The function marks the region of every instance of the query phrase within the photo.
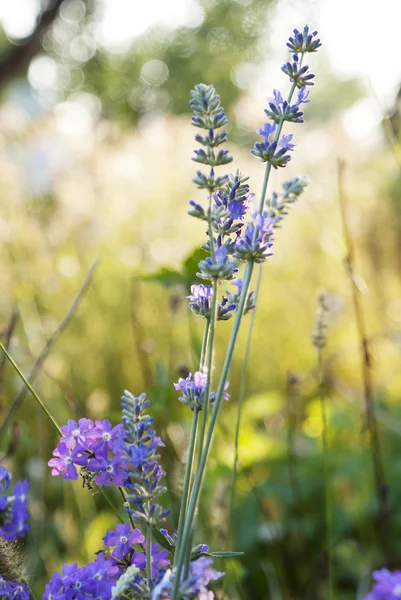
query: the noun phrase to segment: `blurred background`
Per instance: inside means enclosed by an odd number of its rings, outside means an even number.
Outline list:
[[[33,371],[34,387],[60,423],[79,417],[120,419],[119,402],[123,390],[149,393],[156,428],[166,443],[162,459],[169,489],[163,503],[172,509],[168,530],[175,528],[191,414],[178,401],[172,384],[185,369],[195,370],[203,324],[190,314],[185,297],[195,276],[199,245],[205,240],[201,223],[187,216],[188,200],[203,198],[191,182],[197,166],[190,160],[195,143],[189,115],[189,91],[199,82],[215,84],[229,118],[229,139],[235,167],[250,177],[251,191],[259,194],[264,167],[249,154],[273,87],[287,91],[287,80],[279,68],[287,58],[285,43],[293,28],[308,24],[318,30],[324,47],[308,61],[317,77],[305,115],[305,124],[292,127],[297,147],[285,172],[273,173],[270,193],[289,177],[306,174],[311,183],[276,235],[275,255],[265,266],[253,340],[240,439],[237,493],[231,531],[227,536],[238,388],[246,335],[244,326],[230,377],[231,398],[217,432],[200,508],[199,539],[215,550],[244,550],[243,559],[217,564],[226,573],[226,599],[327,599],[328,558],[326,536],[324,470],[328,474],[332,521],[332,553],[335,599],[364,598],[373,567],[401,568],[401,401],[401,149],[401,64],[399,60],[400,0],[182,0],[137,2],[128,0],[0,0],[0,336],[26,375]],[[47,464],[58,439],[30,396],[21,397],[19,379],[0,356],[0,445],[15,479],[29,477],[31,484],[31,531],[24,544],[37,596],[42,596],[44,584],[64,562],[88,562],[102,546],[102,535],[117,522],[105,500],[74,483],[51,477]],[[329,325],[323,359],[328,455],[323,461],[321,436],[323,424],[316,351],[312,343],[318,295],[326,289]],[[354,249],[352,274],[346,266],[347,247],[339,200],[338,159],[343,160],[346,222]],[[222,359],[232,324],[220,321],[217,337],[216,372]],[[374,419],[366,419],[365,398],[376,406]],[[370,362],[362,357],[361,340],[367,345]]]

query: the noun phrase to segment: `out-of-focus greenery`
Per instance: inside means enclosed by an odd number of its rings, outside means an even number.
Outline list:
[[[236,409],[247,322],[241,336],[230,377],[231,401],[224,405],[199,510],[199,541],[207,541],[214,551],[228,547],[245,552],[243,559],[217,565],[227,571],[226,591],[230,599],[327,599],[323,466],[321,447],[322,418],[318,391],[316,354],[311,342],[318,292],[326,288],[330,307],[328,342],[324,352],[325,390],[328,415],[329,472],[333,525],[335,599],[362,598],[373,567],[401,567],[400,482],[401,427],[400,392],[401,292],[400,261],[401,229],[399,165],[383,139],[378,152],[368,151],[348,138],[342,127],[341,113],[326,109],[328,102],[345,109],[363,92],[355,81],[336,85],[330,79],[330,95],[325,84],[318,84],[305,127],[297,132],[298,151],[286,172],[273,176],[273,188],[285,177],[305,172],[313,182],[276,235],[275,256],[266,264],[258,308],[240,440],[240,465],[233,528],[228,536],[227,528]],[[202,324],[189,313],[185,297],[194,270],[194,254],[204,239],[203,225],[186,215],[188,199],[202,197],[191,185],[193,135],[187,115],[159,116],[132,130],[91,112],[90,107],[72,101],[33,119],[10,101],[0,106],[0,322],[4,329],[13,311],[19,311],[10,349],[26,374],[45,343],[65,314],[95,256],[102,258],[92,285],[70,325],[55,344],[34,386],[60,423],[84,416],[120,420],[119,399],[124,389],[149,393],[156,428],[167,444],[161,455],[169,489],[163,502],[173,510],[167,528],[174,531],[191,414],[177,400],[172,384],[185,369],[196,370]],[[46,464],[57,441],[49,424],[28,395],[18,415],[11,451],[5,462],[15,477],[30,477],[32,529],[24,545],[39,597],[50,575],[65,562],[91,560],[107,528],[117,522],[106,501],[75,484],[51,477]],[[357,251],[357,284],[362,294],[373,365],[373,383],[388,499],[388,514],[384,523],[379,523],[362,392],[361,357],[345,257],[336,178],[336,156],[345,158],[349,221]],[[225,64],[211,59],[202,43],[185,63],[158,37],[154,45],[139,45],[125,60],[131,79],[145,60],[162,60],[169,67],[168,91],[175,111],[182,112],[195,77],[219,82],[224,106],[238,96],[226,73],[240,56]],[[87,80],[110,109],[135,120],[137,115],[124,94],[125,76],[119,81],[111,59],[103,57],[96,86],[88,63]],[[231,144],[236,163],[250,177],[251,189],[258,194],[264,169],[244,148]],[[1,378],[1,412],[5,415],[21,384],[7,365]],[[230,329],[230,322],[220,324],[217,335],[216,380]],[[218,26],[218,21],[205,21],[198,32]],[[223,20],[235,35],[239,20]],[[121,94],[121,104],[113,102],[112,89]],[[219,10],[230,11],[233,3],[223,3]],[[1,446],[6,451],[12,431]]]

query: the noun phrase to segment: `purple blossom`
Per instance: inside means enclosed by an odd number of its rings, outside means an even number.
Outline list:
[[[115,531],[107,532],[103,539],[105,546],[115,546],[111,555],[120,560],[132,551],[134,544],[142,544],[146,539],[139,529],[131,530],[130,524],[126,523],[122,525],[117,525]]]
[[[274,122],[272,123],[265,123],[263,127],[263,128],[257,130],[257,133],[263,136],[264,140],[267,144],[269,141],[269,136],[274,133],[275,133],[276,129],[276,123]]]
[[[397,571],[391,572],[385,568],[373,572],[373,577],[375,581],[372,590],[363,600],[398,600],[401,596],[401,571]]]
[[[294,149],[295,145],[291,143],[293,137],[292,133],[287,135],[283,135],[279,143],[279,146],[287,151],[291,151]]]
[[[108,419],[104,420],[96,420],[96,425],[89,433],[88,438],[91,443],[91,450],[95,453],[102,453],[108,449],[114,452],[117,452],[121,445],[124,427],[123,424],[119,424],[113,427]]]
[[[201,557],[189,564],[189,573],[186,579],[182,578],[179,586],[180,595],[189,598],[204,598],[208,600],[213,598],[213,593],[206,589],[209,582],[220,578],[225,574],[209,567],[214,562],[206,557]],[[165,573],[163,578],[154,588],[152,594],[152,600],[170,600],[173,587],[175,573],[169,569]]]
[[[55,573],[50,581],[45,587],[45,592],[43,596],[43,600],[82,600],[85,598],[94,598],[102,600],[109,600],[111,596],[111,589],[115,584],[122,571],[115,565],[115,561],[111,558],[105,559],[103,553],[100,553],[94,562],[78,568],[77,563],[70,565],[64,565],[62,569],[62,574]]]
[[[80,419],[78,425],[75,421],[69,420],[67,425],[62,427],[63,436],[58,446],[53,452],[54,457],[47,463],[52,469],[52,476],[61,475],[65,479],[77,480],[78,476],[77,466],[82,467],[95,474],[93,478],[97,484],[107,486],[113,484],[122,485],[126,476],[125,451],[123,445],[124,424],[119,424],[113,427],[109,420],[97,420],[95,425],[90,419]]]
[[[97,458],[92,459],[88,465],[88,469],[98,473],[95,479],[95,484],[100,485],[109,486],[113,484],[120,486],[123,484],[127,476],[126,464],[127,458],[121,454],[117,454],[110,458],[106,456],[100,456]]]
[[[93,428],[94,424],[92,420],[85,418],[81,418],[77,424],[74,420],[69,420],[67,425],[60,427],[63,435],[63,442],[67,448],[73,448],[77,444],[86,445],[87,436],[88,432]]]
[[[4,467],[0,465],[0,492],[3,491],[7,490],[10,484],[11,479],[11,475],[8,470]]]
[[[53,458],[48,461],[48,466],[52,468],[52,476],[61,475],[65,479],[76,480],[78,477],[78,473],[76,468],[73,462],[73,458],[71,453],[69,449],[64,442],[61,442],[52,453],[55,458]]]
[[[151,550],[152,558],[152,579],[156,582],[165,571],[164,567],[171,565],[168,556],[168,551],[161,549],[158,544],[152,544]],[[131,563],[138,567],[137,568],[141,570],[145,569],[146,565],[146,554],[135,552],[132,557]]]
[[[29,516],[27,512],[29,484],[26,480],[22,482],[16,482],[13,489],[12,495],[6,497],[6,502],[2,504],[4,506],[3,510],[4,514],[3,519],[3,526],[0,530],[0,534],[8,541],[12,541],[19,537],[23,537],[30,528],[28,522]]]
[[[25,585],[18,583],[12,582],[5,580],[0,574],[0,597],[15,600],[30,600],[31,596],[28,589]]]

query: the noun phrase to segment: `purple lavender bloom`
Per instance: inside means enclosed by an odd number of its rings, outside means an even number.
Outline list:
[[[75,421],[71,420],[68,421],[67,425],[60,427],[63,435],[63,442],[67,448],[73,448],[76,444],[85,445],[87,440],[87,435],[89,431],[93,428],[94,424],[92,420],[84,418],[81,418],[77,424]]]
[[[89,470],[98,473],[95,479],[95,484],[100,485],[109,486],[113,484],[118,486],[122,486],[127,476],[127,458],[121,454],[117,454],[111,458],[101,455],[97,458],[91,459],[88,465]]]
[[[181,391],[182,395],[179,399],[179,401],[189,406],[194,411],[198,411],[202,410],[205,398],[207,382],[207,375],[201,371],[197,371],[193,374],[193,380],[190,372],[186,378],[179,378],[178,382],[173,384],[177,391]]]
[[[12,582],[5,580],[0,574],[0,598],[7,598],[11,600],[30,600],[31,596],[29,591],[27,587],[23,584]]]
[[[154,452],[154,448],[151,444],[151,446],[141,443],[137,446],[130,446],[127,451],[128,451],[130,462],[136,469],[138,469],[151,458]]]
[[[247,225],[244,236],[237,240],[234,255],[238,260],[243,261],[251,260],[257,263],[264,262],[272,253],[270,250],[273,244],[272,237],[275,219],[258,213],[254,217],[254,221]]]
[[[283,65],[282,70],[285,74],[287,74],[291,82],[295,83],[298,88],[315,85],[312,80],[316,76],[312,73],[308,73],[310,67],[307,65],[300,67],[299,62],[298,55],[294,54],[292,63],[288,62]]]
[[[161,549],[158,544],[152,544],[151,550],[152,558],[152,580],[156,582],[165,571],[164,567],[171,565],[168,556],[168,551]],[[146,555],[142,553],[135,552],[132,557],[131,564],[135,565],[138,569],[143,570],[146,566]]]
[[[0,498],[0,504],[2,527],[0,530],[0,535],[5,539],[9,541],[14,541],[19,537],[23,537],[30,528],[28,522],[29,516],[27,510],[29,485],[27,481],[22,482],[16,482],[11,495]]]
[[[268,98],[268,104],[269,108],[265,110],[266,116],[273,121],[278,124],[286,121],[296,123],[303,123],[303,113],[299,109],[299,104],[297,103],[291,105],[287,100],[283,100],[281,93],[277,90],[273,90],[273,98]]]
[[[209,567],[214,562],[206,557],[201,557],[189,564],[189,576],[185,579],[181,579],[179,590],[181,596],[189,598],[205,598],[209,600],[213,598],[213,593],[206,589],[209,582],[220,578],[225,574]],[[173,587],[175,570],[171,571],[169,568],[166,572],[163,578],[154,588],[152,594],[152,600],[170,600]]]
[[[88,433],[88,439],[90,442],[90,448],[95,454],[107,452],[108,449],[114,452],[117,452],[121,445],[124,427],[123,424],[119,424],[113,427],[108,419],[104,420],[96,420],[96,426]]]
[[[191,409],[199,411],[203,409],[207,383],[207,375],[201,371],[194,372],[193,380],[190,372],[186,379],[180,377],[178,382],[174,384],[175,389],[181,391],[182,395],[179,399],[179,401],[190,406]],[[212,392],[210,394],[210,402],[212,403],[216,397],[216,393]],[[229,399],[229,394],[224,391],[223,398],[227,400]],[[227,381],[225,384],[224,390],[226,390],[229,384]]]
[[[257,133],[263,136],[264,138],[265,143],[269,143],[269,139],[270,135],[274,134],[276,130],[276,123],[274,122],[272,123],[265,123],[263,127],[263,128],[257,130]],[[277,92],[277,90],[274,91]]]
[[[62,569],[62,575],[55,573],[50,581],[45,587],[45,592],[43,596],[43,600],[82,600],[85,598],[94,598],[97,600],[109,600],[111,596],[111,588],[115,585],[117,580],[121,573],[121,569],[115,565],[115,561],[111,558],[105,559],[103,552],[97,556],[95,561],[80,568],[79,569],[76,562],[71,565],[64,565]]]
[[[292,133],[287,135],[283,135],[278,145],[286,151],[291,151],[294,149],[295,145],[291,143],[293,137]]]
[[[111,555],[118,559],[121,559],[131,552],[134,544],[142,544],[145,540],[145,538],[139,529],[131,530],[130,524],[126,523],[122,525],[117,525],[115,531],[107,532],[103,539],[105,546],[115,546]]]
[[[224,246],[220,246],[215,251],[215,256],[214,260],[210,257],[205,258],[207,259],[199,261],[199,271],[196,275],[202,279],[223,279],[228,280],[232,279],[237,271],[234,263],[230,261],[227,250]]]
[[[193,313],[199,316],[206,318],[210,318],[211,303],[211,299],[213,296],[213,290],[209,285],[191,285],[191,295],[186,297],[190,299],[189,306]],[[236,303],[229,303],[227,298],[223,296],[221,303],[218,304],[217,320],[228,320],[231,316],[236,307]],[[238,202],[234,201],[238,204]]]
[[[191,285],[191,294],[187,297],[190,301],[189,306],[194,313],[203,317],[208,318],[210,314],[210,302],[213,295],[213,291],[210,285]]]
[[[7,490],[10,484],[11,479],[11,475],[8,470],[4,467],[0,466],[0,492],[3,491]]]
[[[56,448],[53,452],[54,457],[48,461],[48,466],[52,468],[52,475],[55,476],[61,474],[64,479],[68,479],[75,480],[78,478],[78,473],[76,468],[73,462],[73,458],[71,453],[69,449],[64,442],[61,442]]]
[[[321,45],[320,39],[316,38],[319,32],[315,31],[310,32],[309,28],[306,24],[302,32],[301,32],[296,29],[293,30],[294,34],[293,37],[290,37],[287,46],[291,52],[296,53],[309,53],[316,52]]]
[[[373,572],[373,577],[375,581],[372,590],[363,600],[398,600],[401,596],[401,571],[397,571],[391,572],[385,568]]]

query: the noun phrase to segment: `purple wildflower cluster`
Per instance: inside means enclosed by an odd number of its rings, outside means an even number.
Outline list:
[[[370,593],[364,597],[364,600],[398,600],[401,596],[401,571],[397,571],[391,572],[385,568],[373,572],[373,577],[375,582]]]
[[[27,587],[20,583],[13,582],[7,581],[0,575],[0,598],[4,598],[12,600],[31,600],[31,595]]]
[[[28,481],[16,482],[12,489],[12,493],[8,495],[4,495],[0,497],[0,536],[9,541],[14,541],[19,537],[23,537],[30,528],[28,522],[29,516],[27,512],[28,496],[29,486]],[[11,476],[6,468],[0,466],[0,493],[8,490],[11,480]]]
[[[43,596],[43,600],[78,600],[90,598],[94,598],[97,600],[109,600],[111,596],[111,590],[122,571],[113,558],[107,558],[102,552],[97,555],[96,560],[79,568],[76,563],[69,565],[65,564],[62,568],[62,573],[55,573],[50,581],[45,587],[45,591]]]
[[[216,571],[209,566],[214,562],[206,557],[202,557],[190,563],[188,577],[181,579],[179,590],[180,597],[189,598],[201,598],[205,600],[212,600],[214,596],[212,592],[207,590],[207,586],[210,581],[219,580],[225,573]],[[166,571],[165,575],[158,585],[153,589],[152,600],[171,600],[175,572],[174,569]]]
[[[191,294],[186,297],[190,299],[189,306],[194,314],[210,319],[211,313],[211,301],[213,294],[213,290],[211,286],[207,285],[195,285],[191,285]],[[228,320],[234,315],[238,305],[242,289],[243,283],[241,279],[236,279],[231,284],[238,289],[235,293],[228,291],[222,296],[221,300],[218,304],[217,311],[217,320]],[[253,301],[253,292],[249,292],[244,310],[245,315],[256,306]]]
[[[201,371],[194,372],[193,379],[191,373],[185,378],[179,378],[178,382],[174,384],[175,389],[181,391],[182,395],[179,399],[179,401],[189,406],[194,411],[198,411],[202,410],[204,405],[208,378],[207,374]],[[216,397],[215,393],[211,392],[209,397],[210,403],[213,403]],[[223,398],[227,400],[229,399],[229,394],[224,390]],[[226,381],[224,389],[226,390],[230,383]]]
[[[103,539],[106,549],[98,553],[95,561],[81,567],[76,564],[64,565],[61,573],[55,573],[45,590],[43,600],[82,600],[89,598],[100,600],[109,600],[119,584],[119,580],[134,567],[134,576],[124,583],[125,592],[132,598],[167,598],[166,577],[170,563],[169,551],[160,547],[157,543],[150,544],[150,560],[147,555],[145,534],[133,524],[134,520],[140,525],[155,527],[170,514],[155,502],[156,497],[166,491],[160,482],[165,473],[158,463],[157,449],[164,445],[153,429],[153,419],[145,413],[149,403],[144,393],[137,398],[125,390],[122,400],[122,423],[113,427],[109,421],[93,421],[83,418],[76,422],[71,420],[61,429],[63,436],[49,463],[53,475],[61,475],[66,479],[77,479],[79,467],[85,481],[89,472],[95,485],[120,485],[126,498],[125,507],[132,522],[117,525],[115,530],[107,531]],[[221,575],[210,568],[211,560],[199,559],[199,554],[208,550],[207,546],[199,545],[190,554],[198,558],[190,563],[190,574],[181,584],[187,598],[197,598],[208,582]],[[171,537],[166,529],[161,529],[169,548],[174,548],[176,536]],[[195,374],[195,379],[204,395],[205,379],[200,374]],[[180,381],[180,386],[188,392],[192,383],[190,377]],[[8,484],[7,475],[0,472],[0,483]],[[112,472],[103,467],[106,462],[114,467]],[[151,579],[147,577],[149,564]]]
[[[47,463],[52,469],[52,475],[61,475],[65,479],[77,480],[78,476],[77,467],[82,469],[82,474],[86,476],[88,484],[93,480],[98,485],[109,486],[113,484],[121,487],[126,477],[127,458],[123,448],[123,424],[112,427],[109,420],[96,420],[95,424],[91,419],[81,418],[78,423],[70,419],[67,425],[60,428],[63,434],[59,444],[53,452],[54,457]]]

